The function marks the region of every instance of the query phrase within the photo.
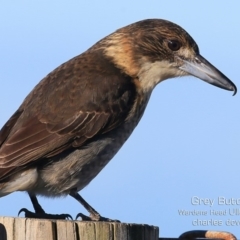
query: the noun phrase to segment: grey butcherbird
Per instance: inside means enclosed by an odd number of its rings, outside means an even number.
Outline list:
[[[113,157],[128,138],[142,117],[153,89],[160,82],[167,79],[181,76],[192,75],[220,88],[232,91],[236,94],[237,88],[230,80],[200,55],[198,46],[189,34],[179,26],[166,20],[150,19],[134,23],[118,30],[98,42],[85,52],[61,65],[45,77],[30,93],[19,108],[1,129],[0,136],[0,196],[4,196],[15,191],[27,191],[35,209],[35,213],[22,209],[27,217],[50,218],[64,218],[69,215],[56,215],[46,214],[37,201],[36,195],[53,196],[63,196],[68,194],[78,200],[90,212],[90,217],[79,214],[85,220],[109,220],[100,216],[78,193],[83,188],[96,176]]]

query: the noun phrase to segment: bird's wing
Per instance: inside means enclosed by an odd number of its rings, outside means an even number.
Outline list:
[[[37,85],[25,100],[18,110],[3,127],[0,132],[0,179],[4,177],[18,167],[23,167],[39,160],[42,161],[48,157],[57,155],[67,149],[80,147],[88,140],[110,131],[124,122],[135,100],[136,94],[136,90],[133,82],[130,77],[125,76],[113,66],[110,65],[103,61],[97,66],[93,64],[84,65],[84,70],[82,62],[88,61],[83,57],[79,57],[71,60],[58,68],[51,73]]]
[[[46,157],[53,156],[72,146],[73,147],[79,147],[88,139],[93,137],[100,132],[107,131],[112,128],[109,126],[110,118],[114,117],[117,113],[112,114],[103,112],[80,112],[71,117],[70,117],[64,121],[57,123],[51,123],[51,121],[43,121],[37,116],[31,118],[18,128],[15,131],[3,144],[0,151],[0,159],[1,167],[8,167],[25,165],[30,161],[32,161],[42,157]],[[120,122],[116,119],[112,124],[116,126]],[[10,129],[3,127],[3,133],[8,131]],[[12,125],[7,124],[8,128]]]

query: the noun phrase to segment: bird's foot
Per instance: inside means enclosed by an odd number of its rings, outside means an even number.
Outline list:
[[[97,221],[101,222],[99,221],[104,222],[117,222],[121,223],[120,222],[119,220],[114,220],[107,218],[103,217],[99,214],[90,214],[90,216],[87,216],[81,213],[78,213],[76,217],[76,221],[80,216],[82,219],[82,221]]]
[[[48,214],[43,211],[36,212],[32,212],[25,208],[23,208],[18,212],[18,216],[23,212],[25,213],[25,217],[27,218],[31,218],[46,219],[54,219],[58,220],[56,219],[67,220],[73,220],[71,216],[72,215],[66,214]]]

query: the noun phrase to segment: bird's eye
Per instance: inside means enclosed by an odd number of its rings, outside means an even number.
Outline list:
[[[173,51],[178,51],[180,49],[181,45],[181,43],[179,41],[175,40],[169,40],[168,43],[169,50],[170,49]]]

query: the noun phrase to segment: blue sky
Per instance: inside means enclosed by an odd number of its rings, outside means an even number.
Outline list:
[[[130,223],[144,223],[160,226],[160,237],[178,237],[182,232],[194,229],[214,229],[230,231],[240,238],[240,215],[229,215],[240,208],[239,170],[240,142],[240,113],[239,94],[233,97],[230,92],[217,88],[193,77],[185,77],[165,81],[157,86],[153,93],[146,111],[140,123],[130,138],[116,156],[98,176],[81,192],[82,196],[104,216]],[[96,1],[35,1],[12,1],[1,3],[0,12],[0,84],[0,126],[2,126],[19,106],[28,93],[41,79],[60,64],[81,53],[103,37],[119,28],[139,20],[150,18],[160,18],[169,20],[178,24],[188,31],[198,44],[201,54],[239,86],[240,24],[240,1],[194,1],[183,0],[161,1],[126,1]],[[79,212],[87,213],[74,199],[69,197],[62,199],[54,199],[38,198],[45,210],[50,213],[68,213],[74,216]],[[0,215],[9,216],[16,216],[20,208],[25,207],[32,210],[32,205],[27,195],[23,193],[15,193],[0,199]],[[204,216],[180,216],[179,210],[204,211],[208,213]],[[204,200],[200,205],[193,204],[191,200],[200,198]],[[214,211],[224,211],[228,214],[221,216],[213,215]],[[212,207],[208,204],[207,199],[215,200]],[[239,204],[234,204],[233,199],[239,199]],[[218,221],[219,226],[214,226],[213,220]],[[227,200],[220,204],[217,199]],[[204,220],[208,220],[208,224],[204,226]]]

